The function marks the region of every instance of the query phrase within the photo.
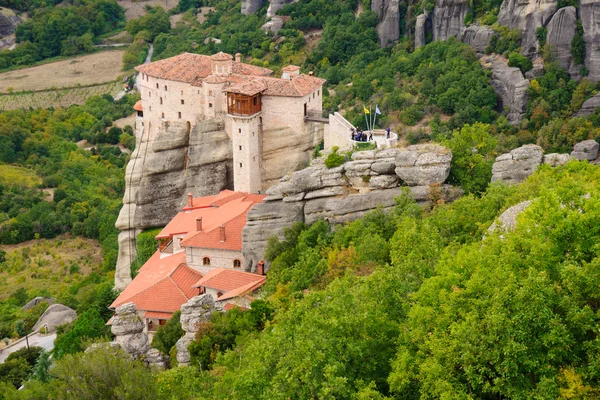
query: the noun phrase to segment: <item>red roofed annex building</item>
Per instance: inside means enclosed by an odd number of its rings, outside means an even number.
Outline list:
[[[111,305],[113,309],[125,304],[133,302],[146,325],[146,329],[150,335],[170,318],[172,314],[191,298],[203,293],[210,294],[227,309],[236,306],[248,308],[252,299],[251,294],[262,286],[266,278],[259,267],[260,274],[242,272],[243,261],[241,235],[246,222],[246,215],[253,206],[263,201],[266,196],[225,190],[216,195],[195,198],[189,193],[187,204],[156,237],[159,249],[140,269],[137,275]]]
[[[267,189],[268,184],[306,164],[307,151],[323,140],[322,101],[322,87],[325,80],[310,75],[300,74],[300,67],[290,66],[283,69],[281,78],[271,77],[271,70],[241,62],[241,55],[237,54],[234,60],[231,55],[221,52],[211,56],[187,53],[136,67],[140,74],[138,80],[142,101],[135,107],[138,117],[136,127],[139,138],[146,131],[152,141],[164,124],[173,121],[185,122],[189,134],[200,121],[213,118],[224,118],[225,130],[230,138],[233,152],[233,176],[234,190],[243,192],[256,193]],[[287,160],[264,156],[278,146],[289,148]]]

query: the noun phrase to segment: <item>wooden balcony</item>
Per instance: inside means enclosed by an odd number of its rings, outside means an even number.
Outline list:
[[[246,95],[237,93],[227,93],[227,107],[229,115],[238,116],[250,116],[262,111],[262,104],[261,93],[251,96]]]

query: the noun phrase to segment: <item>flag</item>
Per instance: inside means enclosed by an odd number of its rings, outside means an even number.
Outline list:
[[[365,115],[366,114],[370,114],[370,112],[367,108],[363,106],[364,110]]]
[[[376,109],[375,112],[377,115],[381,115],[381,112],[378,106],[379,105],[376,105]]]

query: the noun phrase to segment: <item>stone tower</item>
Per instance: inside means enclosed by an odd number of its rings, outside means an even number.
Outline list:
[[[262,113],[259,112],[249,116],[230,115],[232,126],[233,163],[234,179],[234,190],[243,192],[256,193],[260,191],[262,183],[261,177],[262,171],[261,167],[262,163]]]

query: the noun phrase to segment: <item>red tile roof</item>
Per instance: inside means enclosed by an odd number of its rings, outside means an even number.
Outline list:
[[[239,192],[225,191],[206,200],[202,199],[193,199],[193,208],[183,208],[156,237],[157,239],[168,238],[178,234],[186,234],[181,244],[183,246],[241,251],[241,241],[242,231],[246,224],[246,214],[255,205],[263,201],[266,196]],[[202,217],[202,230],[198,232],[196,220]],[[225,230],[225,241],[221,241],[221,225]]]
[[[190,53],[184,53],[179,55],[136,67],[138,71],[153,77],[170,80],[188,83],[195,85],[201,85],[202,81],[212,74],[212,59],[220,60],[227,56],[231,59],[231,55],[225,53],[221,53],[211,56],[202,55]],[[268,69],[238,62],[232,61],[233,68],[232,69],[233,74],[252,76],[267,76],[273,72]],[[227,76],[221,76],[222,81],[229,81]]]
[[[221,268],[216,268],[208,273],[194,284],[194,287],[204,287],[214,289],[225,293],[219,298],[216,300],[218,301],[237,296],[260,287],[267,278],[264,276],[236,270]],[[234,296],[228,296],[229,292],[234,292]]]
[[[143,314],[144,319],[145,318],[158,319],[170,319],[173,314],[173,313],[158,312],[148,311]]]
[[[288,65],[281,70],[284,72],[292,72],[300,69],[300,67],[298,66],[292,65]]]
[[[221,52],[215,54],[211,56],[210,56],[213,60],[222,61],[232,60],[234,58],[229,54],[225,53],[221,51]]]
[[[178,310],[180,306],[196,295],[197,291],[191,285],[203,276],[197,271],[192,269],[185,264],[185,251],[165,256],[158,251],[144,264],[135,278],[110,306],[111,309],[130,302],[135,304],[138,310],[163,312],[172,313]]]
[[[230,311],[232,309],[237,308],[244,311],[249,309],[245,307],[242,307],[238,305],[231,303],[227,303],[224,307],[223,309],[226,311]]]
[[[249,78],[242,82],[223,88],[223,92],[234,93],[239,93],[251,96],[260,92],[270,96],[295,97],[303,97],[313,92],[322,86],[326,80],[319,78],[303,74],[290,79],[284,79],[269,77],[255,77]]]
[[[133,108],[136,111],[143,111],[142,102],[141,100],[138,100],[135,104]]]

